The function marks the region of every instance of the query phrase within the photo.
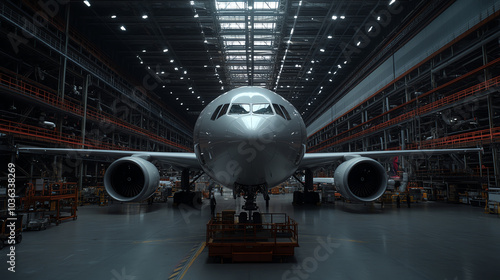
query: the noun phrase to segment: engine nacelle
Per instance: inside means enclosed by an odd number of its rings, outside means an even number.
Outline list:
[[[104,184],[107,191],[110,196],[119,201],[127,202],[142,201],[150,197],[155,192],[159,185],[160,176],[157,168],[150,162],[144,159],[137,157],[124,157],[113,162],[108,168],[104,177]]]
[[[364,157],[357,157],[342,163],[336,170],[334,174],[334,180],[338,191],[347,199],[360,202],[368,202],[373,201],[380,197],[385,191],[387,187],[387,175],[384,168],[380,163],[373,159]]]

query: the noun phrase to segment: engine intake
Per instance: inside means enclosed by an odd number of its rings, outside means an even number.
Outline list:
[[[127,202],[142,201],[150,197],[155,192],[159,185],[160,176],[157,168],[150,162],[138,157],[124,157],[113,162],[108,168],[104,177],[104,184],[107,191],[110,196],[119,201]]]
[[[384,168],[380,163],[373,159],[364,157],[357,157],[342,163],[336,170],[334,174],[335,183],[339,192],[347,199],[360,202],[369,202],[378,199],[385,191],[387,187],[387,176]]]

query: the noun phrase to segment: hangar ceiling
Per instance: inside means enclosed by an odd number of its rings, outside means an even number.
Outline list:
[[[393,52],[422,28],[453,1],[340,0],[336,1],[324,0],[240,0],[236,1],[220,0],[154,0],[132,1],[95,0],[83,1],[72,1],[69,23],[125,70],[181,114],[193,125],[204,106],[221,94],[233,88],[248,85],[261,86],[273,90],[287,99],[298,109],[307,125],[358,82],[389,54]]]

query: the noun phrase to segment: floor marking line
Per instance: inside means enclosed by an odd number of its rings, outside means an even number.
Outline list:
[[[180,280],[183,278],[187,271],[194,262],[198,256],[199,256],[206,246],[206,242],[202,242],[202,243],[198,250],[194,256],[188,264],[179,279]]]
[[[190,250],[189,251],[188,256],[185,256],[178,265],[176,265],[175,269],[174,269],[172,274],[168,277],[168,280],[180,280],[183,278],[187,271],[204,249],[207,243],[203,242],[196,245]]]

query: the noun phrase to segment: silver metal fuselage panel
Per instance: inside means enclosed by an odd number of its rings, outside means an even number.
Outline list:
[[[306,131],[304,123],[298,111],[286,100],[272,91],[256,87],[242,87],[228,92],[218,97],[202,111],[195,125],[194,136],[195,152],[204,171],[220,183],[228,187],[233,187],[235,184],[245,186],[263,185],[271,187],[280,183],[292,175],[296,170],[305,152],[306,136]],[[288,116],[282,113],[278,115],[280,104],[287,112]],[[221,109],[227,104],[225,113]]]

